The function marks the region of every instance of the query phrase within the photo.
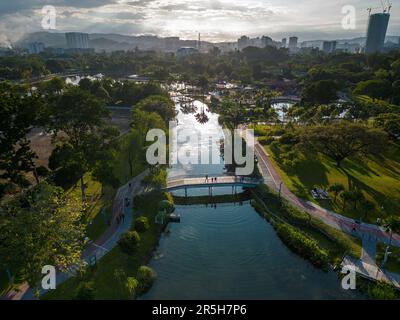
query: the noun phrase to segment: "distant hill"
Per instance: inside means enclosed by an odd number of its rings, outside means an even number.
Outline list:
[[[160,38],[156,36],[133,36],[117,34],[104,34],[94,33],[90,35],[90,46],[98,51],[133,50],[136,48],[143,50],[163,50],[166,46],[164,38]],[[49,32],[37,32],[27,34],[17,42],[12,45],[15,47],[27,47],[28,44],[32,42],[42,42],[48,47],[65,48],[67,47],[65,37],[65,33]],[[337,39],[339,45],[347,43],[351,45],[353,44],[364,45],[366,40],[365,36],[360,38],[346,39]],[[197,46],[197,40],[180,40],[175,45],[175,51],[180,47],[190,46],[193,47]],[[305,41],[300,44],[306,46],[321,47],[324,40],[315,40],[311,41]],[[399,36],[386,36],[386,42],[399,44]],[[215,44],[205,41],[201,41],[201,47],[205,50],[209,49]]]

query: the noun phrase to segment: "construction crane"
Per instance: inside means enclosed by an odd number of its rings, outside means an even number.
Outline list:
[[[392,3],[388,0],[384,1],[386,2],[384,4],[383,0],[380,0],[381,4],[381,8],[378,7],[374,8],[369,8],[366,10],[370,13],[368,14],[371,15],[372,10],[377,10],[382,8],[384,14],[385,13],[390,13],[390,11],[392,7]]]

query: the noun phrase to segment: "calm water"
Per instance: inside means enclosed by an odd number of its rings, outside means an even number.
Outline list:
[[[293,253],[282,243],[271,226],[255,212],[249,203],[241,204],[225,204],[214,207],[201,205],[195,206],[177,206],[176,210],[181,216],[181,223],[169,225],[167,233],[162,236],[159,247],[149,264],[158,274],[155,284],[142,299],[346,299],[362,298],[358,294],[342,290],[336,274],[332,272],[326,273],[316,269],[309,263]],[[223,163],[216,165],[177,165],[170,169],[169,176],[175,176],[186,174],[223,174]],[[210,122],[205,125],[199,125],[192,114],[186,115],[179,113],[178,118],[179,123],[178,130],[183,127],[216,132],[222,134],[217,115],[209,114]],[[189,195],[207,194],[207,189],[190,190]],[[231,192],[231,188],[220,188],[218,194]],[[208,143],[204,141],[198,146],[193,144],[193,148],[204,148]]]

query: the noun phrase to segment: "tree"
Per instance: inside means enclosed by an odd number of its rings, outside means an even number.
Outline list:
[[[30,149],[30,142],[27,137],[28,134],[38,121],[39,117],[43,108],[43,103],[41,97],[35,94],[28,96],[26,90],[22,87],[15,86],[4,82],[0,84],[0,166],[0,178],[22,186],[26,183],[25,174],[34,170],[34,161],[36,154]]]
[[[126,288],[128,292],[130,298],[134,300],[137,295],[138,287],[139,287],[139,283],[136,279],[132,277],[128,277],[126,281]]]
[[[371,128],[361,124],[345,122],[341,122],[327,125],[318,125],[307,128],[300,134],[300,143],[303,148],[321,153],[336,161],[336,166],[341,167],[342,161],[349,157],[362,154],[366,155],[371,154],[378,154],[384,151],[387,139],[387,135],[379,129]]]
[[[389,98],[392,92],[391,82],[387,80],[378,79],[374,79],[372,80],[364,81],[357,84],[356,88],[354,89],[353,93],[357,95],[365,95],[378,99],[385,99]]]
[[[3,207],[2,221],[0,225],[0,261],[18,272],[18,276],[25,281],[36,291],[43,276],[41,272],[44,265],[53,265],[64,272],[68,272],[79,266],[84,243],[85,226],[82,222],[82,208],[78,200],[64,193],[61,188],[55,187],[43,181],[41,184],[28,191],[26,195],[22,196]]]
[[[348,202],[352,200],[352,195],[351,191],[343,191],[340,195],[341,199],[342,197],[343,203],[343,208],[342,210],[344,211]]]
[[[140,266],[138,270],[136,278],[139,284],[138,288],[138,292],[139,294],[143,294],[147,292],[151,287],[156,277],[156,273],[150,268],[146,266]]]
[[[110,117],[110,112],[105,106],[103,101],[99,100],[94,96],[87,92],[79,88],[72,87],[58,97],[50,106],[49,111],[52,120],[48,128],[54,131],[56,139],[64,143],[68,143],[69,152],[64,155],[63,162],[76,164],[81,183],[82,201],[86,200],[84,177],[85,172],[95,165],[96,161],[102,156],[102,152],[107,149],[109,144],[118,134],[118,130],[107,125],[105,119]]]
[[[220,116],[218,120],[231,130],[238,129],[239,125],[246,122],[246,115],[245,111],[240,102],[238,102],[234,99],[230,97],[227,97],[223,99],[221,106],[218,109]]]
[[[329,191],[334,193],[334,202],[336,202],[337,196],[338,196],[340,192],[344,191],[345,189],[343,185],[339,183],[334,183],[336,184],[331,185],[328,190]]]
[[[366,218],[367,218],[369,213],[375,209],[375,204],[372,202],[366,199],[363,199],[360,204],[361,208],[364,212],[365,219]]]
[[[167,125],[169,121],[173,119],[176,115],[174,102],[170,98],[163,96],[151,96],[144,99],[137,104],[136,108],[150,113],[154,112],[160,115]]]
[[[319,81],[314,81],[306,84],[302,92],[301,98],[302,104],[316,105],[327,104],[331,103],[336,101],[338,97],[337,94],[339,87],[336,81],[332,80],[321,80]]]
[[[394,113],[385,113],[377,116],[374,121],[374,126],[380,128],[381,128],[393,139],[397,139],[400,135],[400,114]]]
[[[265,117],[269,116],[268,115],[269,110],[271,109],[272,101],[273,98],[279,96],[279,92],[269,90],[264,88],[265,89],[260,90],[256,95],[256,107],[258,108],[262,108],[264,116]]]
[[[122,235],[118,242],[118,244],[122,252],[123,252],[130,255],[136,252],[137,249],[139,245],[141,239],[140,236],[137,231],[128,231]]]

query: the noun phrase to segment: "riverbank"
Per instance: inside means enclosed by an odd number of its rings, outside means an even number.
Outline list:
[[[84,272],[68,280],[57,288],[57,290],[49,292],[42,298],[46,300],[69,300],[76,299],[79,288],[83,283],[90,284],[93,288],[93,299],[99,300],[104,299],[129,299],[130,295],[125,286],[126,285],[113,285],[118,282],[122,274],[124,278],[132,277],[136,277],[137,271],[142,265],[146,265],[152,256],[153,251],[157,246],[162,230],[162,226],[154,223],[155,217],[158,213],[159,209],[159,203],[167,198],[162,191],[154,191],[135,198],[133,212],[134,217],[146,217],[149,222],[149,228],[140,234],[140,242],[137,249],[134,254],[130,255],[125,253],[117,246],[114,248],[97,263],[96,266],[87,268]],[[130,230],[135,230],[135,223],[132,223]]]

